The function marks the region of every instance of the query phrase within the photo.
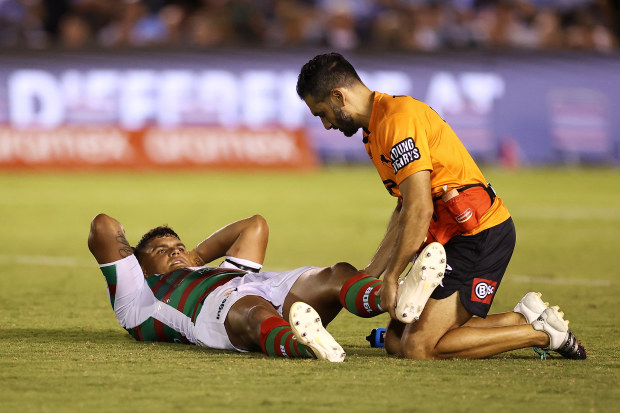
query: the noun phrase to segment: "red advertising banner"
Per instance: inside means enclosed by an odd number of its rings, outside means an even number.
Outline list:
[[[239,128],[233,129],[213,127],[149,128],[137,131],[129,131],[107,126],[66,126],[49,130],[0,127],[0,169],[99,169],[116,168],[149,169],[170,167],[188,169],[193,168],[210,169],[307,169],[317,166],[317,155],[309,144],[302,130],[288,130],[280,128],[252,130]]]

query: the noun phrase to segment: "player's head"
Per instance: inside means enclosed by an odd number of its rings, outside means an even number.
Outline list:
[[[339,53],[329,53],[315,56],[303,66],[299,75],[296,88],[300,98],[305,99],[308,95],[317,101],[323,101],[330,95],[333,89],[343,87],[351,87],[356,82],[361,82],[360,78],[352,65]]]
[[[347,136],[351,136],[356,133],[359,128],[351,114],[346,111],[343,93],[362,83],[359,76],[351,64],[341,55],[337,53],[329,53],[316,56],[303,66],[299,75],[296,88],[298,96],[305,101],[313,115],[319,117],[326,129],[337,129]]]
[[[167,226],[159,226],[148,231],[141,239],[135,248],[134,252],[143,270],[145,276],[164,273],[181,268],[192,266],[191,257],[176,232]]]

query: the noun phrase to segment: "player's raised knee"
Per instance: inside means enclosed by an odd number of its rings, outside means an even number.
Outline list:
[[[253,231],[254,234],[261,236],[268,237],[269,233],[269,228],[268,224],[266,220],[263,216],[257,214],[252,216],[248,218],[249,222],[249,230]]]
[[[334,275],[351,275],[349,274],[357,273],[358,271],[354,266],[347,262],[341,262],[334,264],[331,268]]]
[[[266,220],[262,215],[257,214],[252,216],[251,215],[250,219],[255,227],[260,229],[263,230],[267,230],[269,229],[268,224]]]

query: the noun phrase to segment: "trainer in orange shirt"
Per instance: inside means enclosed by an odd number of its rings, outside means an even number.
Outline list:
[[[429,106],[408,96],[394,96],[372,91],[364,85],[352,65],[340,54],[331,53],[317,56],[303,66],[297,82],[297,92],[315,116],[319,117],[326,129],[338,129],[348,138],[362,128],[364,145],[388,192],[399,199],[379,248],[364,271],[375,277],[384,276],[380,305],[392,318],[387,330],[385,345],[389,353],[417,359],[446,358],[479,358],[518,348],[530,346],[548,347],[570,358],[585,358],[585,352],[569,330],[561,313],[548,309],[537,294],[529,294],[509,313],[487,315],[515,246],[515,229],[507,208],[489,185],[474,161],[448,124]],[[438,259],[445,267],[444,283],[422,298],[428,301],[412,321],[407,314],[395,313],[398,307],[398,279],[425,244],[442,254]],[[442,266],[436,273],[440,280],[444,270]],[[535,323],[539,315],[544,316],[543,322]],[[444,247],[448,265],[443,258]],[[402,297],[411,293],[403,290]]]

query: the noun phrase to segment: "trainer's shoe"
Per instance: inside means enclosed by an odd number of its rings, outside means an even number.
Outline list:
[[[346,354],[343,349],[323,326],[319,314],[308,304],[301,302],[296,302],[291,306],[289,319],[292,330],[298,341],[311,349],[318,360],[327,360],[331,362],[343,362],[345,358]]]
[[[566,358],[573,359],[586,359],[586,351],[580,342],[568,328],[569,321],[563,318],[564,314],[558,310],[558,307],[554,306],[544,310],[536,320],[532,322],[532,327],[536,330],[545,332],[549,337],[550,343],[548,348],[557,352]]]
[[[528,292],[516,305],[513,310],[515,312],[523,315],[525,318],[528,324],[530,324],[538,318],[543,311],[549,307],[549,302],[544,302],[541,298],[542,294],[539,292]]]
[[[398,291],[398,299],[396,307],[396,315],[399,320],[404,323],[411,323],[418,320],[430,296],[434,290],[441,282],[445,273],[446,263],[446,256],[444,248],[439,242],[433,242],[424,248],[415,261],[411,269],[399,286]]]

